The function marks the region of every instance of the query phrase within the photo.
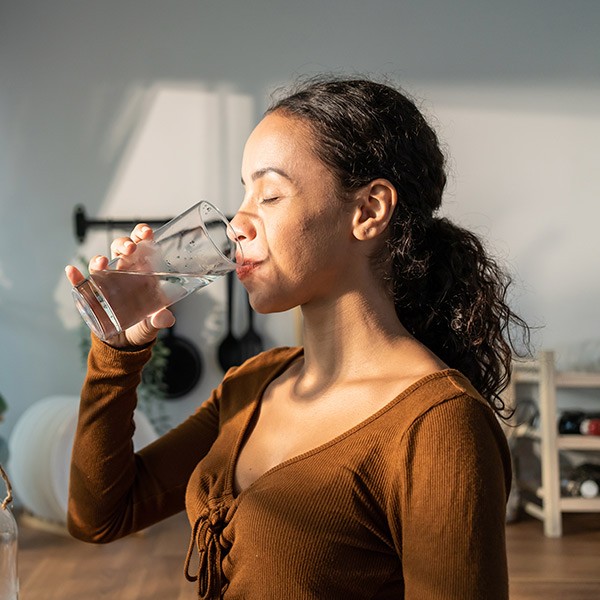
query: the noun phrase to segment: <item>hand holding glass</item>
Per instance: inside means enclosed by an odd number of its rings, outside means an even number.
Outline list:
[[[138,243],[134,253],[113,259],[103,270],[91,272],[90,276],[72,289],[74,301],[85,322],[100,339],[106,341],[161,309],[171,305],[244,263],[241,247],[231,226],[223,214],[209,202],[201,201],[157,230],[152,241],[144,240]]]

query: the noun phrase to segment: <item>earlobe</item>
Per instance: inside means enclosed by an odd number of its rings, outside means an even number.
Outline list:
[[[387,179],[377,179],[360,189],[356,197],[356,210],[353,222],[353,233],[356,239],[361,240],[373,239],[382,234],[389,224],[397,202],[397,193],[395,188]]]

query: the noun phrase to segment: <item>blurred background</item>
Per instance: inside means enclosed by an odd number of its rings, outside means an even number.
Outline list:
[[[9,406],[0,425],[0,437],[7,438],[22,413],[40,399],[54,395],[77,395],[83,380],[82,331],[63,272],[64,266],[107,251],[110,238],[122,233],[105,227],[90,230],[81,244],[74,234],[73,212],[81,204],[90,219],[169,218],[201,199],[207,199],[232,215],[241,200],[240,165],[244,141],[268,104],[271,92],[302,75],[324,72],[386,76],[412,94],[437,129],[449,156],[450,177],[444,213],[481,234],[515,277],[513,303],[532,325],[543,326],[534,336],[536,348],[550,348],[600,337],[598,260],[600,97],[600,5],[597,1],[526,0],[482,1],[311,0],[280,2],[273,0],[105,0],[98,2],[75,0],[1,0],[0,17],[0,392]],[[215,351],[225,332],[225,281],[216,283],[177,305],[178,332],[196,343],[205,365],[201,380],[191,393],[166,407],[175,424],[203,401],[222,375]],[[258,316],[255,323],[267,346],[297,343],[293,314]],[[240,335],[246,326],[243,297],[238,290],[235,327]]]

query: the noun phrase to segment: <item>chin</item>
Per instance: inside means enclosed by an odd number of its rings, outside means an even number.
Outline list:
[[[282,304],[276,303],[267,302],[263,303],[256,303],[258,304],[251,303],[254,311],[260,314],[269,314],[285,312],[297,306],[297,304]]]
[[[299,302],[294,302],[289,299],[279,298],[274,295],[265,295],[255,292],[256,293],[249,292],[249,301],[254,311],[260,314],[267,314],[285,312],[294,308],[299,305]]]
[[[270,279],[267,281],[265,277],[261,280],[254,277],[248,277],[240,280],[248,294],[249,301],[254,311],[260,314],[281,313],[294,308],[303,302],[297,285],[293,282],[287,281],[282,278]]]

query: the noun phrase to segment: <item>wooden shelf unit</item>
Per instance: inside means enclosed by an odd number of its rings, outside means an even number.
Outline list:
[[[600,436],[558,435],[557,389],[600,389],[600,373],[578,372],[560,372],[556,370],[554,352],[546,351],[539,354],[538,360],[515,363],[511,382],[507,390],[507,403],[513,407],[518,400],[517,384],[533,384],[539,386],[539,430],[526,429],[519,432],[519,436],[539,440],[541,464],[541,485],[533,491],[541,501],[541,505],[531,502],[523,502],[523,508],[529,514],[543,521],[545,535],[549,537],[560,537],[562,533],[562,512],[600,512],[600,497],[594,498],[561,497],[560,486],[559,452],[565,450],[588,451],[600,451]]]

